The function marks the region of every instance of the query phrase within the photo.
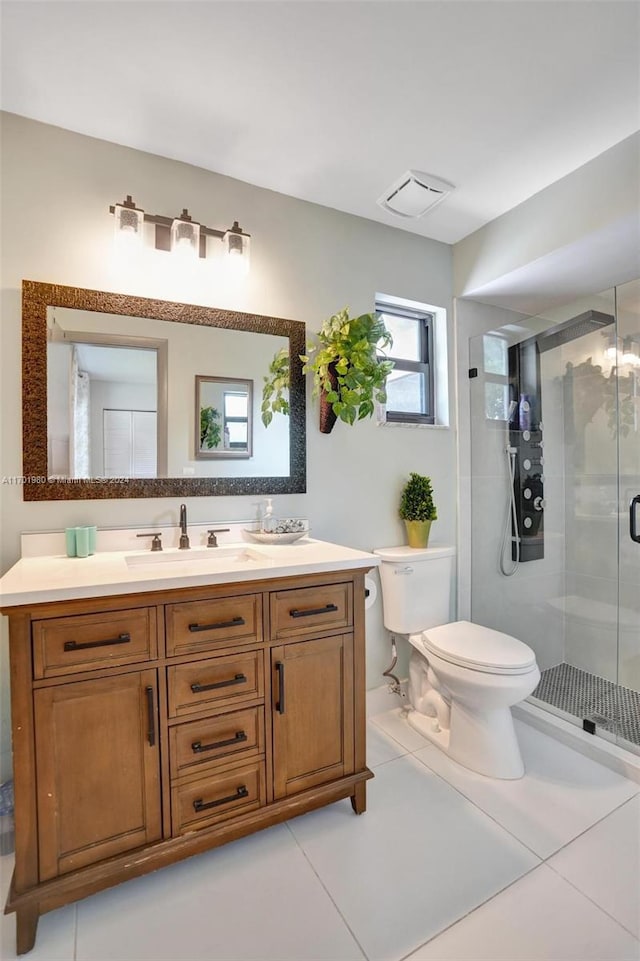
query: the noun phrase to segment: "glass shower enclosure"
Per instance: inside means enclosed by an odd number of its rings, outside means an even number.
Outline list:
[[[500,311],[501,326],[470,340],[471,454],[471,620],[522,639],[534,649],[543,677],[531,698],[536,704],[640,754],[640,280],[531,317],[513,312],[505,325],[505,311]]]

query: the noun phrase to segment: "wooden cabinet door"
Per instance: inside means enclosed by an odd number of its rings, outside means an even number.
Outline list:
[[[161,837],[157,678],[155,669],[43,688],[35,691],[36,751],[40,881],[45,880],[149,843]]]
[[[276,798],[281,798],[352,773],[354,769],[353,641],[351,633],[283,645],[272,649],[271,655],[272,679],[274,791]]]

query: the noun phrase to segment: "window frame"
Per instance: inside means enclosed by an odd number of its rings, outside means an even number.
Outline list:
[[[394,411],[385,404],[385,422],[390,423],[416,425],[414,424],[435,425],[434,333],[435,315],[430,311],[396,305],[381,300],[376,303],[376,312],[380,315],[389,315],[419,322],[419,362],[392,355],[393,347],[386,356],[381,354],[379,358],[393,360],[395,370],[423,373],[423,393],[422,398],[425,408],[425,413],[417,413],[405,411]]]

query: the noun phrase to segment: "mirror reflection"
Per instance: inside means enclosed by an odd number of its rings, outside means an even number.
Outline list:
[[[283,348],[288,352],[290,338],[270,334],[52,306],[47,308],[47,473],[49,478],[79,478],[288,477],[290,473],[290,417],[278,414],[266,429],[254,407],[261,399],[253,384],[262,385],[272,357]]]
[[[199,375],[196,378],[196,438],[196,458],[247,458],[252,456],[252,436],[253,380],[237,380]]]

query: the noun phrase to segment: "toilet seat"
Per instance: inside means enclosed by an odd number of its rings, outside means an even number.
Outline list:
[[[420,636],[425,651],[448,662],[468,669],[491,674],[519,675],[528,673],[536,669],[535,653],[528,645],[509,635],[466,621],[459,621],[424,630]]]

